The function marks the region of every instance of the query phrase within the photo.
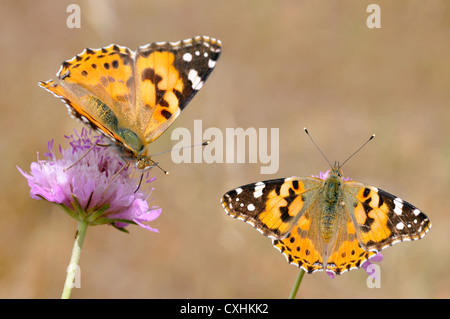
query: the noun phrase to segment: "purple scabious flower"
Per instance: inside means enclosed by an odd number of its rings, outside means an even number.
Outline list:
[[[330,170],[328,170],[324,172],[320,171],[319,174],[319,176],[313,175],[311,176],[314,177],[319,178],[323,180],[324,180],[329,177]]]
[[[48,144],[49,153],[43,154],[49,159],[41,161],[38,156],[37,162],[32,162],[30,173],[24,172],[21,168],[17,167],[20,172],[28,181],[30,188],[30,194],[33,199],[43,199],[58,204],[72,217],[78,221],[87,221],[89,225],[111,224],[122,231],[129,224],[136,224],[143,228],[155,232],[159,231],[143,223],[153,221],[161,215],[161,208],[155,206],[149,207],[147,200],[151,193],[145,194],[142,190],[137,191],[139,180],[130,167],[124,168],[125,163],[121,157],[108,147],[97,146],[103,142],[104,136],[92,136],[91,132],[83,128],[79,135],[75,130],[75,135],[65,136],[67,143],[67,148],[59,147],[60,158],[57,158],[52,139]],[[148,171],[141,182],[146,185],[156,178],[149,178]]]
[[[320,178],[320,179],[324,180],[328,178],[330,174],[330,171],[332,170],[328,170],[324,172],[319,172],[319,176],[312,175],[312,177]],[[346,178],[342,178],[342,180],[346,181],[350,181],[353,180],[349,177],[344,177]]]

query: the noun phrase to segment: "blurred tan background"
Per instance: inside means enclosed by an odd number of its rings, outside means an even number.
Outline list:
[[[322,272],[304,276],[298,298],[450,298],[449,218],[450,160],[449,120],[450,116],[450,2],[433,0],[385,1],[338,0],[322,1],[212,1],[208,0],[170,1],[2,1],[0,13],[0,74],[1,142],[0,298],[60,298],[77,224],[55,205],[30,199],[27,182],[16,169],[16,165],[27,171],[37,152],[46,153],[48,139],[63,143],[63,136],[83,126],[68,117],[66,109],[60,101],[37,86],[38,81],[54,78],[63,60],[69,59],[87,47],[97,48],[114,42],[133,49],[153,41],[175,41],[203,34],[219,38],[223,44],[223,53],[212,75],[181,116],[163,136],[152,144],[151,154],[169,149],[176,143],[169,138],[175,127],[193,128],[194,119],[202,119],[204,128],[280,128],[280,169],[275,175],[260,175],[260,164],[174,164],[168,153],[157,160],[171,173],[168,177],[156,170],[152,203],[163,208],[162,216],[150,225],[160,230],[160,235],[129,226],[130,234],[124,234],[107,226],[89,228],[81,257],[81,288],[72,292],[72,298],[287,298],[299,270],[286,262],[284,256],[271,246],[271,241],[247,224],[227,216],[220,205],[220,197],[229,189],[252,182],[279,177],[312,175],[329,168],[302,130],[306,126],[329,159],[343,161],[374,132],[377,137],[344,167],[345,175],[388,191],[414,204],[428,214],[434,226],[425,238],[414,243],[400,243],[382,252],[380,290],[366,287],[367,276],[363,270],[355,270],[331,280]],[[82,17],[80,30],[66,28],[67,6],[71,3],[80,4]],[[372,2],[381,6],[381,29],[368,29],[366,8]]]

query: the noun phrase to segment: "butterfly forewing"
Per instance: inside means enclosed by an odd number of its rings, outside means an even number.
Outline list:
[[[430,221],[427,216],[413,205],[387,192],[377,188],[363,185],[359,183],[351,182],[346,188],[353,195],[349,197],[349,205],[354,207],[353,213],[357,228],[358,237],[362,246],[367,250],[373,249],[380,250],[399,242],[404,241],[416,240],[421,238],[427,233],[431,226]]]
[[[137,110],[142,117],[140,128],[147,142],[154,140],[175,120],[187,104],[200,89],[214,68],[221,51],[220,41],[207,37],[198,37],[174,43],[153,43],[139,49],[136,54],[136,85],[139,96]]]
[[[313,178],[299,178],[294,177],[290,178],[276,179],[246,185],[230,191],[225,194],[222,199],[222,203],[226,211],[230,216],[241,219],[251,224],[262,233],[267,236],[278,239],[285,237],[292,229],[300,217],[301,213],[309,203],[311,197],[321,184],[321,180]]]

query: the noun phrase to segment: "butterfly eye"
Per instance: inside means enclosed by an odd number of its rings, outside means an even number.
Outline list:
[[[136,168],[140,170],[145,170],[147,165],[146,165],[145,161],[137,161],[136,164]]]

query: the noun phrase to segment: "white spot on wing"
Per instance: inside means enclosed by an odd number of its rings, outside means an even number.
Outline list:
[[[196,83],[193,83],[193,87],[195,90],[199,90],[201,89],[203,85],[203,80],[202,82],[200,77],[198,77]]]
[[[188,74],[188,78],[192,83],[192,85],[193,89],[198,90],[202,87],[203,83],[201,80],[201,77],[198,76],[198,72],[194,69],[191,69]]]
[[[195,69],[191,69],[188,74],[188,78],[193,84],[194,82],[198,77],[198,73]]]
[[[398,222],[400,223],[396,224],[396,228],[400,230],[403,230],[404,228],[404,224],[402,222]]]
[[[258,198],[262,196],[263,193],[262,189],[260,189],[258,190],[253,193],[254,197],[254,198]]]
[[[255,184],[254,192],[253,194],[255,198],[259,198],[263,193],[263,189],[265,188],[265,184],[263,182],[259,182]]]
[[[214,68],[216,64],[216,61],[209,59],[208,63],[208,67],[210,68]]]
[[[187,52],[187,53],[184,54],[183,57],[182,57],[184,61],[188,62],[192,61],[192,54]]]
[[[394,201],[395,206],[394,211],[397,215],[402,215],[403,202],[402,199],[398,198],[395,198]]]

